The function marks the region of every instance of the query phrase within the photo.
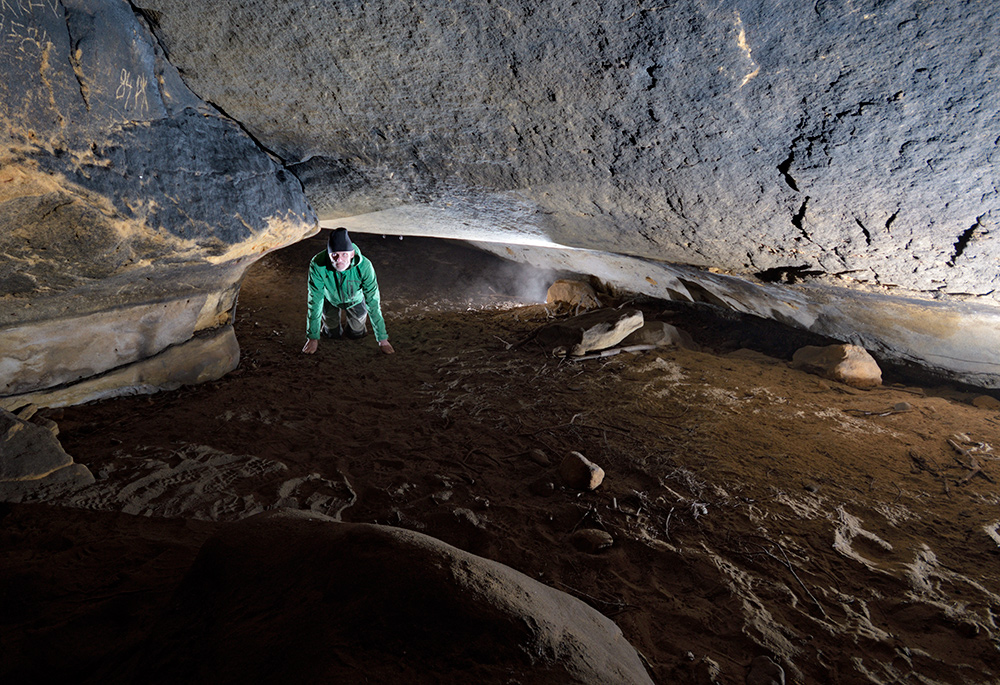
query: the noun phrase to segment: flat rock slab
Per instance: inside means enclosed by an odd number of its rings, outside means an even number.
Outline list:
[[[592,351],[601,350],[617,345],[628,335],[643,326],[643,313],[635,309],[610,309],[606,308],[583,314],[545,326],[538,331],[536,338],[546,348],[559,355],[582,356]]]
[[[687,332],[665,322],[659,321],[644,321],[641,327],[624,338],[621,342],[622,346],[640,345],[675,346],[692,350],[699,350],[698,346]]]
[[[408,530],[368,524],[344,524],[327,517],[280,509],[232,524],[205,543],[170,606],[133,659],[100,675],[113,682],[359,682],[456,683],[489,682],[549,683],[652,683],[638,655],[612,621],[578,600],[499,563],[470,554],[428,536]]]

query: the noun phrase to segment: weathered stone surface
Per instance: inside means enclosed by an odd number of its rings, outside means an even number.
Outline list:
[[[873,388],[881,385],[881,371],[877,363],[865,349],[855,345],[832,345],[824,347],[807,346],[795,351],[791,365],[792,367],[822,376],[858,388]]]
[[[279,510],[230,525],[204,545],[170,607],[128,663],[111,665],[102,675],[106,682],[257,682],[271,674],[285,682],[354,682],[360,673],[371,682],[446,683],[496,682],[547,683],[652,683],[636,653],[613,622],[580,601],[494,561],[478,557],[421,534],[404,529],[364,524],[343,524],[323,516]]]
[[[41,499],[56,496],[62,492],[94,482],[93,476],[85,466],[74,463],[72,457],[66,453],[57,439],[53,430],[48,425],[40,425],[0,408],[0,501],[19,502],[26,498]]]
[[[593,490],[600,486],[606,474],[602,468],[588,459],[582,454],[576,451],[570,451],[560,464],[558,470],[560,476],[565,485],[571,488],[579,490]]]
[[[0,116],[5,134],[0,153],[0,395],[8,396],[69,383],[138,361],[192,338],[195,332],[227,324],[243,270],[263,254],[315,231],[315,218],[296,179],[275,162],[238,125],[189,91],[129,4],[113,0],[49,2],[0,5]]]
[[[217,379],[237,367],[240,355],[238,343],[231,324],[217,329],[203,332],[180,344],[172,346],[157,354],[114,369],[104,374],[84,378],[78,382],[8,397],[0,397],[0,407],[10,409],[28,402],[50,407],[67,406],[116,396],[142,394],[175,389],[183,385],[195,384]]]
[[[556,322],[545,326],[538,330],[536,337],[539,343],[548,349],[573,356],[582,356],[591,351],[604,349],[616,345],[628,335],[642,326],[643,316],[642,311],[630,309],[600,309]]]
[[[1000,247],[991,237],[1000,199],[993,188],[995,140],[1000,136],[1000,94],[990,81],[1000,6],[972,0],[915,8],[911,2],[864,0],[850,12],[824,1],[807,12],[791,0],[763,4],[740,1],[724,8],[688,0],[649,10],[624,0],[567,5],[518,0],[499,6],[444,2],[299,5],[275,0],[143,0],[169,53],[196,91],[220,105],[293,166],[322,219],[375,233],[424,234],[535,245],[555,244],[708,267],[785,285],[807,280],[854,288],[886,285],[897,294],[947,294],[997,304]],[[876,346],[891,349],[901,359],[940,367],[964,381],[1000,386],[1000,352],[939,354],[920,326],[903,331],[875,327]],[[866,303],[841,307],[819,291],[801,290],[787,297],[780,286],[758,290],[758,314],[784,316],[790,298],[811,306],[794,321],[820,318],[829,326],[848,330]],[[684,290],[719,290],[707,271],[691,269]],[[646,270],[634,262],[616,276],[629,279]],[[965,318],[967,309],[948,310],[946,300],[933,306]]]
[[[769,278],[826,274],[923,290],[988,293],[999,286],[990,222],[1000,200],[992,190],[991,149],[1000,132],[1000,95],[988,80],[1000,8],[973,0],[917,9],[909,2],[863,2],[850,12],[825,1],[807,13],[793,0],[766,3],[737,2],[723,9],[688,0],[647,11],[626,0],[565,5],[518,0],[499,6],[439,2],[299,5],[271,0],[147,0],[169,53],[196,91],[224,108],[297,169],[323,219],[430,201],[454,215],[487,211],[512,223],[523,213],[558,243],[762,274]]]
[[[569,279],[558,279],[548,289],[546,295],[546,302],[550,304],[558,303],[565,304],[585,310],[602,307],[595,291],[588,283],[582,281]]]

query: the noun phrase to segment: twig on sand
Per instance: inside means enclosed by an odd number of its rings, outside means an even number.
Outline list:
[[[763,545],[757,544],[762,553],[786,567],[810,599],[823,618],[828,618],[827,614],[820,603],[797,574],[786,553],[782,546],[778,543],[763,536],[754,536],[761,537],[780,551],[783,558],[779,558]]]
[[[481,454],[492,461],[498,466],[502,466],[502,463],[495,457],[491,454],[478,447],[475,447],[470,449],[462,459],[461,461],[463,465],[466,464],[473,453],[477,452]]]
[[[569,427],[586,428],[591,430],[602,431],[613,430],[628,435],[632,433],[632,431],[611,426],[596,426],[579,422],[569,422],[545,427],[532,431],[519,434],[522,435],[529,435],[533,436],[543,432]]]
[[[972,450],[965,449],[956,442],[949,438],[947,441],[952,448],[961,455],[969,459],[968,465],[956,456],[955,461],[964,468],[971,471],[956,484],[960,485],[964,485],[977,475],[981,476],[991,483],[995,483],[995,480],[984,471],[972,451]]]
[[[896,482],[893,483],[896,488],[898,492],[897,496],[894,498],[893,503],[894,505],[902,496],[903,492],[901,488]]]
[[[570,533],[575,532],[582,523],[589,517],[596,512],[594,505],[590,505],[587,510],[581,518],[577,522],[570,531]]]
[[[906,413],[912,411],[911,409],[893,409],[881,411],[869,411],[851,408],[843,409],[844,412],[859,416],[875,416],[882,417],[902,413]]]

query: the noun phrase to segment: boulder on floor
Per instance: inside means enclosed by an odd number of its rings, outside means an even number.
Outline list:
[[[564,304],[574,307],[579,307],[584,310],[598,308],[602,306],[592,286],[584,281],[568,279],[558,279],[548,288],[546,299],[547,304]]]
[[[229,525],[204,545],[177,592],[168,614],[163,616],[130,662],[113,666],[102,676],[113,682],[361,682],[454,683],[487,682],[552,683],[652,683],[638,655],[613,622],[584,603],[497,562],[469,554],[433,538],[409,530],[369,524],[340,523],[328,517],[280,509]]]
[[[801,348],[794,353],[791,367],[825,377],[858,388],[873,388],[881,385],[881,371],[877,363],[865,349],[855,345],[843,344],[820,347],[808,346]]]
[[[558,355],[582,356],[592,351],[605,349],[618,344],[628,335],[643,325],[643,313],[635,309],[600,309],[547,325],[538,331],[536,338],[545,348]]]

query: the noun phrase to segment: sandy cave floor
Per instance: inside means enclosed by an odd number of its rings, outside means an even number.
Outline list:
[[[220,381],[174,391],[42,412],[59,423],[62,446],[96,475],[98,483],[55,505],[2,505],[0,572],[0,679],[47,674],[62,682],[84,681],[99,664],[120,658],[143,637],[206,538],[223,523],[278,506],[310,509],[352,521],[407,527],[510,566],[591,604],[616,622],[647,662],[656,682],[743,683],[752,658],[766,654],[782,665],[790,683],[984,683],[1000,681],[1000,464],[1000,413],[969,405],[970,395],[949,388],[897,385],[864,392],[791,369],[785,361],[807,335],[678,303],[637,301],[647,315],[687,330],[703,350],[668,348],[583,362],[555,360],[532,342],[511,348],[550,318],[542,305],[524,305],[515,282],[544,295],[544,279],[458,243],[356,235],[378,272],[394,356],[379,355],[374,340],[322,342],[317,355],[303,356],[305,264],[325,243],[322,235],[269,255],[249,270],[234,322],[243,352],[239,368]],[[567,491],[531,450],[541,449],[554,466],[568,450],[577,450],[604,468],[608,477],[594,493]],[[615,544],[594,554],[579,550],[568,538],[587,527],[610,532]],[[963,466],[972,455],[983,466],[980,475]]]

